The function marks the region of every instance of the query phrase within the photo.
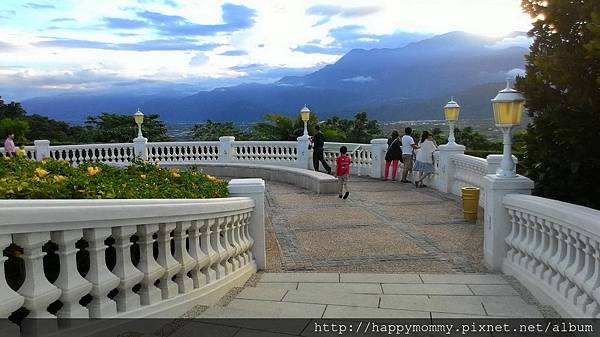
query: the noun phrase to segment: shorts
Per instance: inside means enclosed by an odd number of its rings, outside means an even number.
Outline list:
[[[412,170],[413,166],[413,156],[412,154],[408,155],[407,154],[403,154],[402,156],[403,160],[403,164],[405,169]]]

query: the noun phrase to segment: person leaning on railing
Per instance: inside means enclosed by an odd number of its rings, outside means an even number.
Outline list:
[[[314,149],[313,156],[313,162],[314,170],[318,172],[319,170],[319,162],[321,162],[327,173],[331,175],[331,168],[326,162],[324,158],[324,144],[325,140],[323,135],[320,131],[320,127],[318,124],[315,128],[316,132],[314,136],[310,138],[312,145]]]
[[[385,171],[383,181],[387,180],[389,175],[389,169],[392,165],[392,181],[396,180],[397,171],[398,167],[398,162],[403,160],[402,155],[401,141],[397,130],[393,130],[391,136],[388,140],[388,148],[385,157]]]
[[[435,172],[435,169],[433,163],[433,153],[438,150],[432,135],[427,131],[423,131],[419,145],[418,143],[419,148],[416,155],[416,162],[414,168],[414,170],[418,172],[418,179],[415,179],[415,185],[418,189],[418,187],[427,187],[422,181]]]

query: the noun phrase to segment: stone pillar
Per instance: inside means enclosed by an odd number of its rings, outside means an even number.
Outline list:
[[[36,140],[34,141],[35,151],[35,160],[40,161],[46,158],[50,158],[50,151],[49,147],[50,145],[50,141],[48,140]]]
[[[309,147],[309,138],[306,136],[302,136],[297,138],[297,167],[304,169],[309,169],[311,164],[310,154]]]
[[[137,158],[144,160],[148,160],[148,156],[147,149],[146,144],[147,146],[147,138],[142,137],[138,137],[133,140],[134,146],[134,156]]]
[[[488,170],[488,174],[496,174],[496,171],[500,168],[500,164],[503,157],[503,155],[499,154],[491,154],[486,157],[486,158]],[[517,157],[513,155],[512,157],[514,164],[513,169],[515,169],[518,162],[518,158]]]
[[[444,193],[451,193],[455,168],[452,164],[451,159],[453,155],[464,154],[465,148],[463,145],[455,144],[443,144],[438,147],[439,153],[439,161],[438,184],[437,189]]]
[[[370,174],[371,178],[382,178],[384,173],[385,165],[385,157],[387,150],[388,145],[387,143],[387,139],[382,138],[378,139],[372,139],[370,143],[371,143],[372,157],[372,166]]]
[[[530,194],[534,186],[533,181],[526,177],[520,175],[510,178],[501,177],[490,174],[484,177],[483,182],[483,187],[486,191],[485,195],[484,208],[485,212],[484,219],[484,261],[486,266],[493,271],[501,271],[503,259],[505,258],[507,251],[507,246],[504,239],[510,234],[511,227],[507,210],[504,208],[503,201],[504,196],[508,194]]]
[[[252,249],[252,253],[255,259],[258,269],[266,269],[266,252],[265,229],[265,216],[264,212],[265,184],[263,179],[232,179],[228,185],[230,196],[235,197],[247,197],[252,198],[255,202],[255,207],[250,218],[249,233],[254,242]]]
[[[233,144],[235,141],[235,137],[231,136],[224,136],[219,138],[219,154],[218,161],[221,162],[231,162],[233,157]]]

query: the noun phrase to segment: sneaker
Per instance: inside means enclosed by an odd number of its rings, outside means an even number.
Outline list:
[[[342,198],[342,195],[340,193],[339,198]]]
[[[347,199],[349,195],[349,192],[346,192],[343,197],[343,199]]]

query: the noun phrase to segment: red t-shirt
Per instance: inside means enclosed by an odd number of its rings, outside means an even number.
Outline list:
[[[351,158],[349,156],[345,155],[341,155],[337,157],[336,162],[337,168],[336,172],[336,176],[340,176],[349,175],[350,171]]]

